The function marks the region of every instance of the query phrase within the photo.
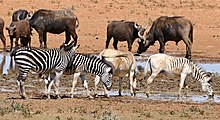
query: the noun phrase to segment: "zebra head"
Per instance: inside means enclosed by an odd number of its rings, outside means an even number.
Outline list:
[[[113,72],[113,71],[111,67],[107,67],[105,70],[104,74],[101,75],[101,79],[104,85],[107,89],[109,91],[111,88],[112,84],[111,80],[112,82]]]
[[[211,87],[211,83],[210,85],[211,81],[211,76],[207,75],[205,76],[204,77],[202,82],[201,80],[202,90],[206,92],[207,92],[209,98],[213,98],[214,96],[213,91]]]

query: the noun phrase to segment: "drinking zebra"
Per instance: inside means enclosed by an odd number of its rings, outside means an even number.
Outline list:
[[[164,54],[155,54],[151,56],[150,56],[148,60],[144,69],[145,78],[149,67],[151,75],[147,80],[147,90],[146,94],[149,98],[150,88],[149,84],[153,82],[154,78],[161,72],[165,72],[168,76],[169,75],[175,74],[180,75],[179,94],[179,99],[181,96],[181,90],[184,84],[185,79],[187,75],[192,74],[193,78],[197,80],[201,83],[202,89],[204,91],[207,93],[209,98],[214,98],[213,91],[210,84],[211,80],[211,76],[203,70],[200,67],[189,60],[185,58],[174,57]]]
[[[69,62],[75,54],[75,50],[80,46],[73,46],[73,42],[68,45],[64,44],[63,46],[62,44],[60,49],[57,48],[53,49],[41,49],[37,48],[23,47],[13,51],[11,55],[14,59],[17,66],[19,70],[19,76],[17,77],[17,81],[20,91],[19,90],[20,96],[24,99],[28,99],[28,97],[26,96],[24,84],[25,80],[27,77],[29,71],[32,70],[36,72],[40,75],[54,71],[55,73],[55,84],[56,94],[59,98],[59,92],[58,90],[60,78],[61,77]],[[49,83],[49,88],[47,92],[48,96],[49,99],[50,97],[50,88],[53,83],[53,81],[51,81],[50,85]]]
[[[97,75],[101,78],[102,82],[107,89],[110,90],[111,88],[112,83],[111,82],[113,74],[113,71],[112,64],[104,60],[104,59],[102,60],[99,58],[93,55],[84,55],[76,53],[73,58],[69,63],[67,68],[66,69],[65,73],[72,74],[74,75],[72,83],[71,95],[72,99],[74,97],[73,94],[75,87],[77,83],[77,79],[80,77],[84,84],[84,88],[86,89],[86,96],[88,97],[92,97],[90,94],[88,87],[86,75],[86,73],[89,73]],[[46,84],[49,83],[46,81],[53,79],[54,79],[52,73],[50,73],[49,76],[47,76],[45,80]],[[48,89],[48,87],[44,87],[47,89]]]

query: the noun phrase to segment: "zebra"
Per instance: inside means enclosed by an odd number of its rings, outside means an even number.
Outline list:
[[[127,51],[121,51],[113,49],[105,49],[99,53],[99,58],[105,58],[105,60],[113,64],[114,68],[114,77],[118,77],[119,85],[119,92],[118,90],[119,96],[122,96],[122,79],[126,77],[130,78],[129,79],[129,83],[130,91],[131,96],[135,96],[136,94],[136,90],[138,90],[136,86],[136,80],[137,82],[136,75],[136,61],[133,54],[131,52]],[[95,81],[95,93],[97,96],[97,86],[99,82],[99,78],[97,75],[94,81]],[[104,95],[107,97],[109,97],[109,91],[106,90],[104,86]]]
[[[185,58],[177,57],[170,56],[165,54],[159,53],[160,54],[155,54],[149,57],[149,58],[146,63],[144,70],[144,78],[146,78],[146,75],[148,71],[148,66],[152,75],[147,79],[147,90],[146,94],[149,98],[150,88],[149,84],[151,84],[156,76],[161,72],[167,73],[165,74],[168,75],[174,75],[172,74],[180,75],[180,81],[178,94],[178,98],[182,97],[181,96],[181,90],[184,84],[185,79],[187,75],[192,74],[193,78],[200,82],[202,87],[202,90],[206,92],[208,95],[208,97],[209,99],[214,97],[213,91],[210,84],[211,80],[211,75],[207,73],[200,67],[196,64]]]
[[[73,58],[69,63],[65,71],[65,74],[73,74],[72,86],[71,91],[71,98],[75,97],[74,96],[73,92],[74,92],[76,84],[77,84],[77,79],[80,77],[84,84],[84,88],[86,89],[86,96],[92,98],[93,98],[90,94],[88,87],[87,79],[86,77],[86,73],[90,73],[98,76],[101,78],[102,82],[107,89],[108,90],[110,90],[112,85],[111,81],[113,76],[113,65],[109,62],[104,59],[101,59],[96,56],[92,55],[85,55],[77,53],[76,53]],[[47,79],[44,79],[47,86],[48,81],[52,80],[50,79],[54,79],[53,77],[53,73],[50,73],[49,76],[45,77]],[[45,87],[46,89],[48,88],[46,87]],[[51,78],[50,76],[51,74]]]
[[[59,90],[58,90],[60,78],[72,57],[75,53],[75,51],[79,46],[80,45],[74,46],[73,47],[73,42],[68,45],[66,44],[61,45],[60,49],[58,48],[51,49],[47,49],[28,47],[22,47],[17,49],[12,52],[11,57],[13,57],[16,65],[18,67],[19,73],[18,78],[17,76],[17,81],[19,88],[19,92],[20,96],[24,99],[28,99],[27,94],[26,96],[25,90],[24,83],[30,70],[34,71],[40,74],[38,75],[40,76],[49,72],[54,71],[55,73],[55,78],[54,78],[56,81],[55,85],[56,93],[57,97],[61,97],[59,95]],[[50,88],[47,92],[48,99],[50,99]],[[49,83],[49,89],[53,82],[54,81],[51,81],[50,85]]]

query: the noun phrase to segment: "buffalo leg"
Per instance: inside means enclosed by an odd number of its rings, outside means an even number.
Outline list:
[[[65,33],[66,41],[65,39],[65,44],[68,44],[71,38],[70,36],[70,32],[66,31]]]
[[[31,37],[29,35],[28,39],[29,47],[31,47]]]
[[[128,51],[131,51],[132,47],[132,43],[131,40],[129,40],[127,41],[128,47]]]
[[[165,49],[165,46],[164,39],[163,35],[161,35],[158,40],[160,45],[159,51],[160,53],[164,53]]]
[[[42,46],[43,40],[43,32],[39,32],[39,36],[40,48],[44,47]]]
[[[47,48],[47,33],[45,32],[44,34],[43,32],[43,36],[44,48]]]
[[[10,37],[10,45],[11,43],[10,51],[12,51],[13,43],[13,37]]]
[[[114,39],[113,45],[114,49],[118,50],[117,46],[118,42],[118,40]]]
[[[3,34],[0,34],[0,38],[3,44],[4,50],[5,52],[6,50],[6,39]]]
[[[112,37],[107,35],[106,46],[106,50],[108,48],[111,38]]]
[[[190,39],[186,38],[183,38],[183,40],[186,45],[186,54],[185,58],[191,59],[191,50],[192,46],[191,48],[192,43],[191,43]]]
[[[43,48],[42,42],[43,43],[44,41],[44,48],[48,48],[47,47],[47,43],[46,45],[47,38],[46,37],[46,32],[40,32],[39,35],[40,48]]]
[[[71,30],[70,33],[71,35],[74,40],[74,46],[78,45],[77,44],[78,37],[74,29],[73,33]],[[71,39],[67,40],[69,39],[66,39],[66,43],[68,43],[70,40]]]
[[[16,37],[15,44],[16,49],[19,45],[18,42],[19,41],[19,37]]]

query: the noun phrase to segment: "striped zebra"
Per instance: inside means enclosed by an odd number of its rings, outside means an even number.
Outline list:
[[[40,75],[48,73],[52,71],[56,72],[55,73],[55,78],[54,78],[56,81],[55,85],[56,89],[56,94],[59,98],[59,92],[58,90],[60,78],[62,75],[67,66],[69,61],[71,60],[75,53],[75,50],[80,46],[73,46],[73,41],[71,44],[67,45],[66,44],[62,45],[60,49],[57,48],[53,49],[43,49],[37,48],[23,47],[13,51],[11,55],[13,57],[16,64],[19,70],[19,76],[17,77],[17,81],[20,91],[19,90],[20,96],[24,99],[29,99],[26,95],[25,90],[24,83],[30,70],[37,72]],[[47,90],[48,98],[50,98],[50,89]],[[53,84],[53,80],[49,85],[50,86]]]
[[[87,82],[86,73],[90,73],[96,75],[98,75],[101,79],[102,82],[107,89],[110,90],[111,88],[112,83],[111,82],[113,75],[113,69],[112,64],[93,55],[84,55],[76,53],[73,58],[69,63],[67,68],[65,72],[67,74],[73,74],[74,77],[73,78],[72,84],[71,95],[72,99],[74,97],[73,93],[75,89],[75,87],[77,83],[77,79],[80,77],[84,84],[84,88],[86,89],[86,96],[92,98],[89,91]],[[48,78],[43,80],[47,81],[53,79],[54,78],[47,77]],[[47,84],[49,82],[46,82],[46,83]],[[50,74],[52,74],[51,72]]]
[[[181,96],[181,90],[184,84],[185,79],[187,75],[192,74],[193,78],[200,82],[202,87],[202,90],[206,92],[207,93],[209,98],[214,98],[213,91],[210,84],[211,80],[211,76],[203,70],[200,67],[189,60],[185,58],[175,57],[174,57],[164,54],[158,53],[160,54],[155,54],[149,57],[149,58],[144,69],[144,73],[145,79],[149,67],[151,74],[151,75],[147,80],[147,90],[146,94],[149,98],[150,88],[149,84],[153,82],[154,78],[161,72],[165,72],[168,75],[174,75],[172,74],[180,75],[179,94],[178,93],[179,99]]]

